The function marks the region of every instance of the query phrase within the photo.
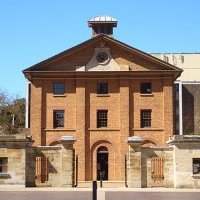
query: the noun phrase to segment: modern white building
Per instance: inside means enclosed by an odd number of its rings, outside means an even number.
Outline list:
[[[195,134],[200,134],[200,53],[152,53],[152,55],[167,62],[176,66],[184,70],[182,74],[175,83],[175,101],[176,101],[175,112],[176,118],[175,123],[176,131],[175,129],[176,134],[192,134],[197,135]]]

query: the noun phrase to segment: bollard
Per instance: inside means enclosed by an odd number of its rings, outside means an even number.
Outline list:
[[[92,194],[93,192],[92,197],[93,197],[92,200],[97,200],[97,181],[93,181],[93,187]]]
[[[103,177],[101,176],[103,176],[101,171],[100,174],[100,186],[102,189],[103,185]]]
[[[102,189],[103,185],[103,182],[101,178],[100,182],[100,186]]]

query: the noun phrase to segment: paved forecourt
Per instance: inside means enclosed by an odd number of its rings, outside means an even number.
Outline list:
[[[132,199],[139,200],[199,200],[200,198],[200,192],[124,192],[121,191],[117,192],[106,192],[105,195],[105,199],[108,200],[134,200]]]
[[[3,200],[92,200],[92,196],[91,191],[51,191],[8,191],[4,192],[0,192],[0,199]]]
[[[199,200],[200,190],[190,189],[176,189],[158,188],[154,189],[150,188],[140,189],[131,189],[117,188],[113,189],[109,188],[99,188],[97,196],[99,198],[96,200],[131,200],[135,199],[142,200],[161,200],[159,199],[166,200]],[[0,200],[45,200],[92,200],[92,190],[83,188],[66,189],[62,188],[15,188],[0,188]]]

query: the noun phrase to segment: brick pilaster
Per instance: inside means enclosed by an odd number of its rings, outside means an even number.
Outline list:
[[[35,142],[34,141],[34,145],[41,145],[41,136],[42,118],[42,82],[37,80],[37,82],[31,84],[31,99],[30,118],[31,122],[30,126],[31,134],[32,135]]]
[[[121,166],[121,180],[125,178],[125,155],[126,155],[128,151],[128,147],[127,142],[129,134],[129,81],[124,79],[125,80],[120,80],[120,130],[121,134],[120,138],[121,150],[120,160],[121,164],[118,166]]]
[[[164,79],[163,82],[163,91],[164,111],[164,117],[163,117],[165,137],[164,135],[163,139],[163,143],[167,143],[166,142],[169,138],[169,137],[173,135],[173,84],[172,79]]]
[[[85,181],[85,123],[86,125],[85,120],[85,80],[76,80],[76,144],[75,142],[76,149],[76,153],[78,156],[78,180],[81,181]]]

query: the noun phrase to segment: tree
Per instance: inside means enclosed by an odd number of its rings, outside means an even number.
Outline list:
[[[25,126],[25,98],[19,98],[21,99],[16,99],[13,101],[12,108],[12,112],[14,115],[14,124],[16,128],[24,128]]]
[[[12,134],[17,133],[18,128],[24,128],[25,122],[25,99],[23,98],[19,98],[21,99],[11,97],[6,93],[1,91],[0,94],[0,132],[4,134]]]

